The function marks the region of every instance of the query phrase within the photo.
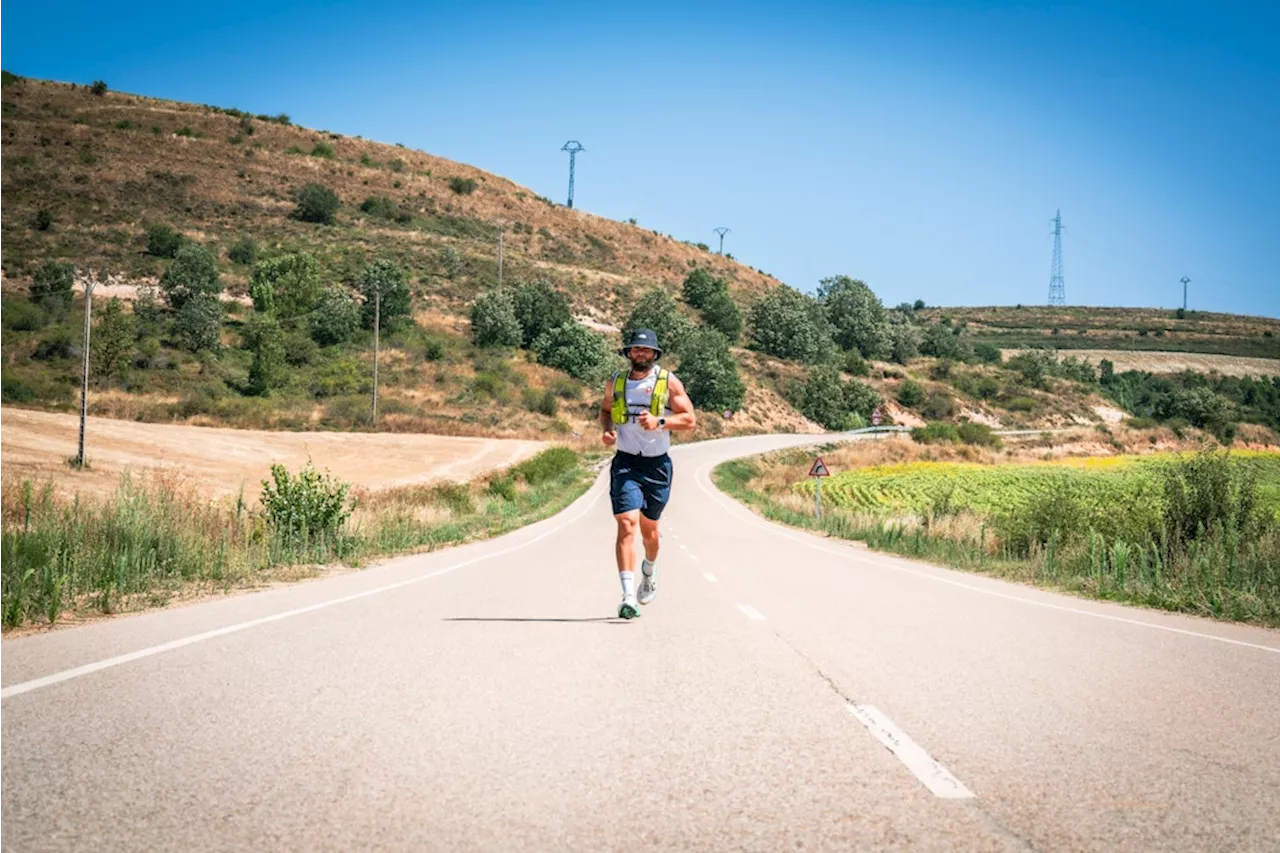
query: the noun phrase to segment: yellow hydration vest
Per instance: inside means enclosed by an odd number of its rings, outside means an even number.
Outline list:
[[[615,376],[613,390],[613,396],[611,413],[613,424],[624,424],[628,422],[630,417],[626,400],[625,385],[628,371],[620,371]],[[661,417],[667,407],[669,398],[668,383],[669,371],[659,367],[658,374],[650,404],[650,412],[655,416]]]

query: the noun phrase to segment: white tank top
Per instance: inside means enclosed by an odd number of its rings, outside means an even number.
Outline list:
[[[661,456],[670,450],[670,434],[667,429],[645,430],[637,421],[638,415],[650,410],[659,368],[655,365],[645,377],[634,381],[628,372],[625,384],[625,395],[629,417],[628,422],[617,425],[617,449],[621,452],[648,457]],[[670,415],[671,411],[668,406],[664,411],[664,416]]]

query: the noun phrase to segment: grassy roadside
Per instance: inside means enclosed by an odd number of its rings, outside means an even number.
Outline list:
[[[233,502],[212,503],[192,491],[161,479],[143,481],[124,478],[115,494],[103,501],[57,497],[50,483],[5,482],[2,505],[2,612],[4,629],[57,622],[60,618],[131,611],[162,606],[179,599],[319,575],[332,563],[358,567],[371,558],[436,549],[500,535],[556,514],[585,492],[595,477],[595,457],[557,446],[519,464],[464,484],[434,484],[341,496],[351,515],[330,534],[311,535],[305,530],[282,530],[263,510],[251,509],[242,496]]]
[[[825,494],[823,518],[814,519],[812,495],[803,491],[804,475],[782,452],[724,462],[712,472],[715,485],[765,518],[838,538],[862,541],[874,549],[1083,596],[1280,628],[1280,528],[1256,502],[1247,508],[1252,520],[1242,528],[1234,523],[1209,523],[1183,538],[1152,528],[1140,536],[1132,526],[1120,533],[1094,524],[1072,504],[1082,496],[1059,487],[1002,515],[984,514],[940,500],[914,512],[897,507],[889,514],[829,505]],[[1171,469],[1170,478],[1208,481],[1205,493],[1238,501],[1240,480],[1221,491],[1222,475],[1228,468],[1216,458],[1200,454]],[[1093,518],[1133,518],[1122,506],[1099,506]],[[1156,482],[1154,524],[1164,523],[1170,513]]]

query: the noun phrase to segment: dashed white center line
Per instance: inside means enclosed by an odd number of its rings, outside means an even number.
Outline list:
[[[750,619],[764,622],[765,618],[760,612],[750,605],[746,604],[737,604],[740,611]]]
[[[847,708],[852,715],[867,728],[872,735],[883,744],[936,796],[950,799],[973,798],[974,794],[970,791],[942,765],[934,759],[874,706],[847,704]]]
[[[704,573],[704,578],[708,581],[712,583],[716,583],[717,579],[715,575],[711,573]]]
[[[693,554],[689,554],[689,559],[694,561],[698,561],[699,558],[695,555]]]

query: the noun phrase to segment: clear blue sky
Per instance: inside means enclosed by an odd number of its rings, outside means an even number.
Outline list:
[[[951,2],[663,4],[377,2],[60,3],[11,0],[4,7],[3,67],[18,74],[76,82],[104,79],[116,90],[264,112],[287,112],[300,124],[405,145],[478,166],[563,201],[567,180],[566,139],[579,139],[576,207],[714,245],[713,227],[729,226],[725,250],[805,291],[838,272],[867,280],[887,304],[922,298],[931,304],[1037,304],[1046,301],[1051,255],[1050,219],[1063,211],[1066,294],[1070,304],[1177,306],[1183,274],[1191,277],[1191,307],[1275,316],[1280,310],[1276,265],[1280,218],[1280,4],[1080,2],[1061,4]]]

